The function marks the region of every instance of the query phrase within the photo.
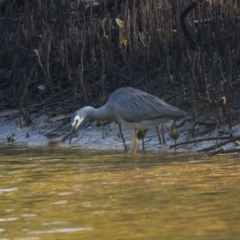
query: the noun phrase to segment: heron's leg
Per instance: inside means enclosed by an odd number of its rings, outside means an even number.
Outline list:
[[[121,125],[122,124],[118,123],[119,127],[119,132],[123,142],[125,150],[127,150],[127,146],[126,145],[125,140],[122,133]]]
[[[163,144],[167,143],[165,141],[164,133],[163,124],[162,125],[162,136]]]
[[[159,130],[158,126],[156,126],[156,128],[158,136],[159,143],[162,144],[162,142]]]
[[[137,137],[138,139],[142,139],[142,144],[143,154],[145,150],[144,142],[144,139],[148,131],[148,129],[142,129],[138,131],[137,132]]]
[[[137,131],[135,130],[133,130],[133,145],[128,154],[131,155],[132,154],[136,154],[136,152],[138,144]]]

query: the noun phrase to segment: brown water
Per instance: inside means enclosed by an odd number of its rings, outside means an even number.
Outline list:
[[[134,157],[127,157],[124,153],[108,152],[82,152],[78,150],[44,149],[27,150],[27,149],[4,148],[0,150],[0,240],[12,239],[18,240],[59,239],[97,239],[101,240],[116,239],[228,239],[240,239],[240,156],[227,156],[207,157],[194,155],[154,154],[141,155]]]

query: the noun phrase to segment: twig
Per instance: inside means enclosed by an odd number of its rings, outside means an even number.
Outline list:
[[[218,139],[221,140],[225,140],[230,138],[228,137],[207,137],[209,138],[204,138],[192,140],[178,143],[170,146],[170,149],[174,147],[178,147],[178,146],[190,144],[204,141],[213,141]]]
[[[218,154],[222,154],[233,153],[240,152],[240,148],[232,148],[226,149],[223,148],[219,149],[209,154],[209,156],[212,156]]]
[[[52,123],[56,123],[55,122],[63,120],[68,119],[71,117],[71,114],[66,114],[68,115],[64,114],[61,114],[61,115],[51,118],[48,119],[48,122]]]
[[[231,138],[225,141],[219,143],[218,146],[219,147],[221,147],[227,144],[240,139],[240,135],[239,134],[238,136]],[[215,149],[216,145],[217,144],[215,144],[211,146],[200,150],[197,151],[199,152],[205,152],[210,151]]]

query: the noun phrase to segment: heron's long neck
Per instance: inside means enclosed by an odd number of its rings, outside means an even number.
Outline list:
[[[92,107],[90,111],[89,112],[88,117],[94,120],[112,120],[112,115],[111,110],[110,112],[106,106],[105,108],[105,105],[97,109],[93,108]]]

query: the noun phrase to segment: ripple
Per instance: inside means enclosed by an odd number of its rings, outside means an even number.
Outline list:
[[[45,225],[58,224],[64,224],[67,222],[63,221],[55,221],[51,222],[46,222],[41,225]]]
[[[65,204],[69,201],[67,200],[61,200],[53,203],[53,204],[58,205]]]
[[[11,192],[16,191],[19,189],[15,187],[11,188],[4,188],[0,189],[0,194],[3,193]]]
[[[70,195],[74,193],[72,192],[61,192],[56,195],[58,195],[62,196],[63,195]]]
[[[12,217],[14,218],[0,218],[0,222],[14,221],[18,220],[17,219],[17,218]]]
[[[35,237],[26,237],[22,238],[15,238],[12,240],[38,240],[41,238]],[[1,240],[1,239],[0,238],[0,240]]]
[[[29,232],[29,234],[42,234],[57,233],[71,233],[75,232],[84,231],[93,230],[93,228],[89,227],[85,227],[87,228],[64,228],[60,229],[48,230],[42,230]]]
[[[36,217],[38,215],[36,214],[22,214],[21,217]]]
[[[110,182],[104,181],[103,184],[106,185],[114,185],[119,183],[117,182]]]

